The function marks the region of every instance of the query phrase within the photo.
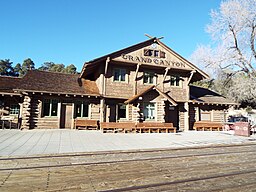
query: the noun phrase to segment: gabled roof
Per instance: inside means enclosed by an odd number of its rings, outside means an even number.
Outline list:
[[[229,99],[228,99],[221,95],[215,92],[205,88],[194,86],[190,86],[190,102],[194,103],[209,104],[216,104],[233,105],[239,105],[239,104]]]
[[[158,92],[158,93],[169,101],[173,106],[177,106],[177,104],[174,99],[173,99],[168,95],[159,90],[154,84],[153,86],[151,86],[146,89],[140,93],[136,95],[135,95],[124,102],[126,104],[131,103],[136,100],[140,97],[144,95],[150,91],[154,90]]]
[[[81,76],[79,77],[82,77],[85,69],[88,65],[90,65],[103,61],[107,61],[105,60],[109,57],[111,58],[119,56],[124,53],[128,52],[135,49],[139,49],[147,45],[149,45],[155,42],[156,42],[157,37],[156,39],[156,37],[150,39],[139,43],[128,47],[111,53],[100,57],[84,63],[83,68],[82,66]]]
[[[196,74],[195,74],[198,78],[196,79],[200,79],[209,78],[209,76],[208,75],[193,64],[174,51],[169,47],[160,41],[158,38],[154,37],[153,38],[128,47],[114,52],[95,59],[84,63],[81,73],[81,77],[84,75],[85,71],[91,67],[94,67],[95,64],[106,61],[108,57],[109,58],[112,59],[120,56],[123,54],[139,49],[145,47],[154,43],[157,43],[168,51],[176,57],[181,60],[186,64],[196,71]]]
[[[157,42],[161,45],[171,53],[177,57],[182,60],[189,66],[192,68],[199,74],[204,78],[208,79],[209,77],[209,75],[200,69],[189,61],[173,50],[169,47],[163,43],[158,39],[157,38]]]
[[[99,95],[99,91],[95,81],[86,80],[82,79],[79,78],[79,74],[67,74],[63,73],[51,72],[35,70],[30,70],[32,71],[28,71],[26,75],[22,78],[21,79],[19,85],[14,88],[18,91],[37,92],[48,93],[63,94],[86,95]]]

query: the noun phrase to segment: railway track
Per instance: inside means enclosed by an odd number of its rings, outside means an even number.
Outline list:
[[[256,148],[255,144],[248,144],[244,145],[220,146],[198,148],[152,151],[140,151],[124,152],[126,151],[106,153],[108,152],[102,152],[98,154],[88,153],[85,154],[46,156],[37,159],[36,157],[14,158],[11,160],[4,159],[0,160],[1,169],[0,170],[0,191],[103,191],[107,192],[112,191],[182,191],[253,191],[256,187]]]
[[[98,192],[116,192],[129,191],[146,189],[153,188],[158,188],[158,191],[160,187],[167,186],[175,185],[179,184],[183,184],[191,182],[206,181],[211,179],[215,179],[228,177],[242,175],[253,173],[256,173],[256,169],[252,169],[254,170],[247,170],[243,171],[235,172],[224,174],[217,174],[209,176],[203,177],[198,178],[198,177],[188,179],[173,181],[170,182],[156,183],[145,185],[133,186],[129,187],[119,188],[108,190],[103,190]],[[253,183],[256,184],[256,181]],[[250,184],[252,184],[251,182]]]
[[[183,155],[158,157],[145,158],[137,159],[120,160],[112,161],[91,162],[87,163],[72,163],[53,165],[37,166],[17,167],[4,168],[0,168],[0,171],[21,170],[34,169],[43,169],[54,168],[69,167],[80,166],[99,165],[108,164],[125,163],[134,162],[145,161],[168,160],[181,158],[200,157],[206,157],[220,155],[237,154],[248,153],[252,153],[256,151],[254,150],[243,150],[245,151],[229,152],[225,152],[207,153],[199,154],[187,155]]]

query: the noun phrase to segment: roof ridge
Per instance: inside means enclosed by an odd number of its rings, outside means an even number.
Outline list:
[[[27,72],[32,72],[37,71],[35,72],[49,73],[57,74],[70,75],[81,75],[79,73],[75,74],[66,73],[53,71],[49,71],[34,69],[36,70],[30,70]]]

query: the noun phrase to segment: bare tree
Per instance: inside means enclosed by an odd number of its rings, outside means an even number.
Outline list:
[[[191,56],[191,60],[196,63],[207,71],[211,71],[212,76],[218,72],[226,73],[226,77],[231,79],[232,78],[234,82],[237,82],[236,87],[231,85],[230,89],[237,89],[232,91],[233,96],[240,92],[243,85],[240,81],[247,82],[247,86],[254,86],[256,75],[256,49],[255,45],[256,29],[256,0],[226,0],[221,3],[218,10],[212,10],[210,14],[211,18],[211,23],[207,25],[206,30],[212,37],[212,42],[207,45],[200,45]],[[247,92],[242,94],[253,94],[248,89]],[[253,92],[254,96],[256,91],[254,88]]]

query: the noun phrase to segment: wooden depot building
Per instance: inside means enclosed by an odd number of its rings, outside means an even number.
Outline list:
[[[180,131],[193,129],[193,126],[196,121],[202,121],[223,122],[225,118],[225,111],[231,105],[235,105],[235,103],[210,90],[190,85],[194,82],[207,78],[209,76],[193,64],[171,49],[163,43],[157,38],[151,38],[151,39],[95,59],[85,63],[80,74],[68,74],[49,72],[35,70],[29,71],[23,78],[19,78],[0,76],[0,109],[2,109],[2,117],[12,117],[12,126],[23,129],[60,128],[74,128],[74,123],[75,119],[85,119],[98,120],[101,122],[170,122]]]

